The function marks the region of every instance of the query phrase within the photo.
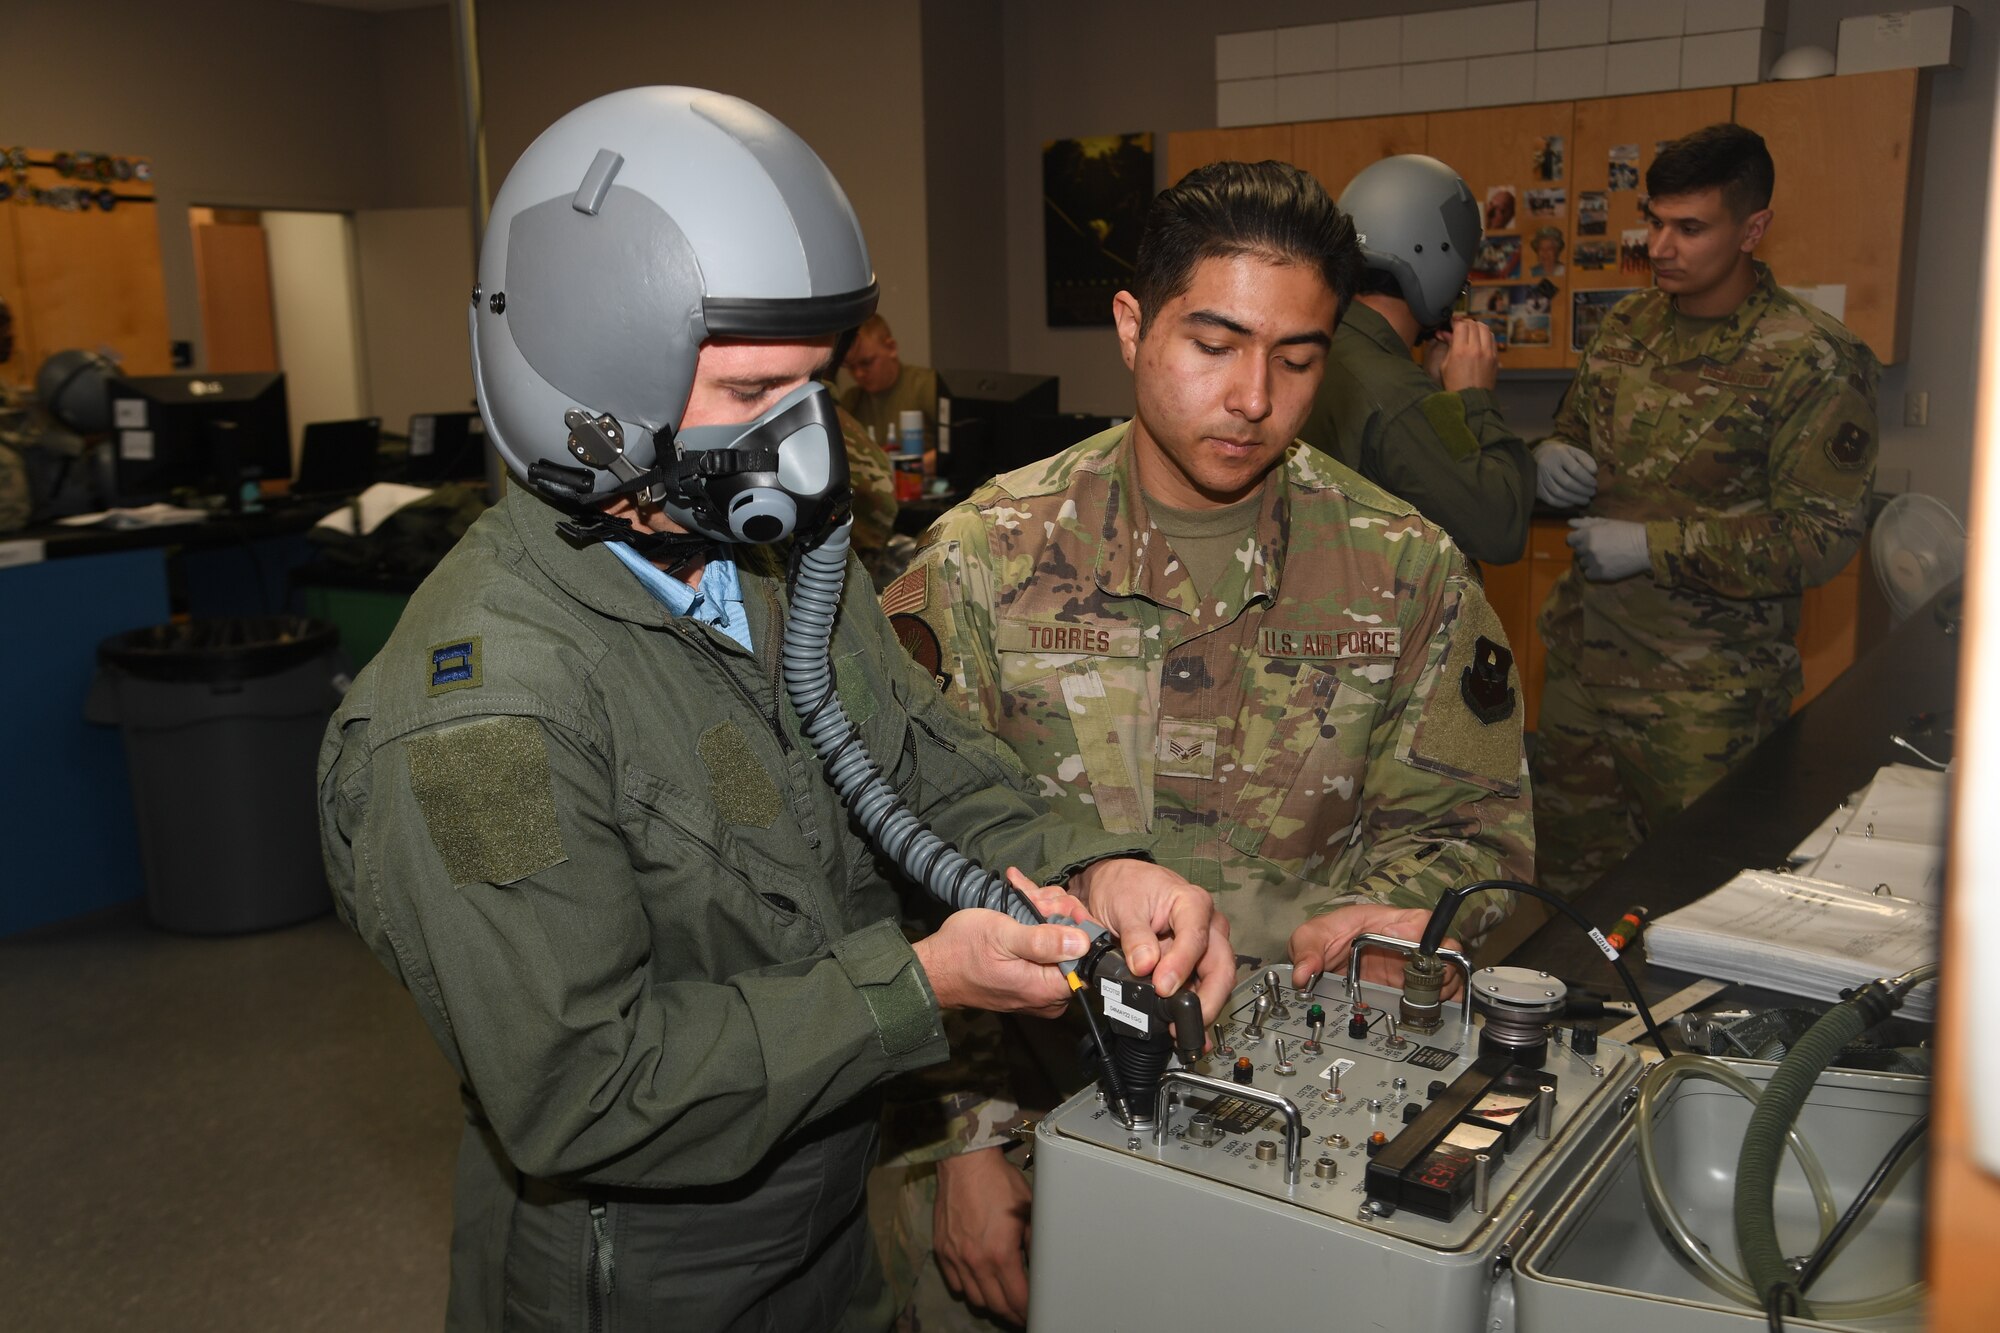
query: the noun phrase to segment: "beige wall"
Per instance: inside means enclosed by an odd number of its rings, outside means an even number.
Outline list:
[[[742,96],[776,115],[817,150],[850,195],[866,234],[882,290],[882,312],[892,321],[905,356],[927,364],[931,347],[919,0],[856,0],[837,6],[794,0],[765,0],[753,5],[662,4],[655,0],[601,0],[559,9],[543,0],[479,0],[490,171],[496,186],[536,133],[569,108],[597,94],[643,84],[686,83]]]
[[[194,204],[284,209],[348,209],[376,204],[383,185],[378,162],[382,133],[374,15],[336,8],[258,0],[12,0],[5,8],[6,74],[0,81],[0,140],[40,147],[145,155],[154,163],[171,336],[199,344],[200,322],[187,208]]]
[[[266,238],[279,365],[284,370],[295,463],[304,426],[314,421],[347,420],[368,414],[367,381],[363,370],[352,222],[343,212],[266,212],[261,219]]]
[[[469,410],[474,405],[466,317],[472,270],[470,227],[464,206],[365,211],[355,216],[363,338],[373,414],[381,417],[385,431],[404,432],[413,413]]]
[[[198,343],[200,320],[186,212],[190,204],[347,211],[464,208],[468,192],[449,13],[444,5],[382,14],[279,0],[10,0],[4,26],[8,50],[35,56],[11,61],[0,87],[0,142],[152,156],[159,190],[162,251],[172,337]],[[490,174],[495,185],[536,132],[567,109],[597,94],[644,83],[687,82],[735,93],[770,109],[818,149],[848,190],[868,235],[888,313],[913,360],[927,360],[931,343],[918,0],[861,0],[836,11],[800,0],[767,0],[747,23],[745,9],[614,0],[564,7],[545,0],[480,0]],[[472,275],[469,242],[442,225],[388,226],[413,251],[374,258],[449,287],[448,313],[407,310],[417,323],[392,325],[365,311],[370,336],[391,338],[387,354],[370,349],[369,366],[436,365],[438,377],[426,387],[406,386],[418,399],[462,401],[468,377],[412,350],[438,341],[409,331],[448,322],[462,347],[462,306]],[[408,399],[391,374],[376,409],[394,429]]]
[[[1004,130],[1004,81],[1001,63],[993,55],[1001,46],[1003,0],[955,0],[924,6],[921,19],[932,352],[931,365],[963,369],[1005,369],[1008,364],[1008,262]]]

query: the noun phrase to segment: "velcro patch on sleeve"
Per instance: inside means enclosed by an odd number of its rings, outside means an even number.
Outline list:
[[[1464,588],[1441,671],[1424,694],[1407,761],[1413,765],[1468,780],[1495,791],[1512,792],[1519,787],[1523,749],[1519,674],[1497,614],[1478,589],[1468,583]]]
[[[711,797],[720,815],[731,824],[769,828],[780,813],[780,796],[775,783],[750,746],[749,741],[733,722],[722,722],[701,733],[696,749],[709,774]]]
[[[453,883],[511,884],[567,859],[555,808],[546,742],[538,721],[524,717],[498,717],[478,720],[418,735],[408,743],[410,782],[432,840]]]
[[[1421,411],[1448,454],[1455,460],[1462,460],[1479,453],[1479,441],[1468,424],[1464,400],[1457,392],[1437,392],[1429,395],[1421,401]]]

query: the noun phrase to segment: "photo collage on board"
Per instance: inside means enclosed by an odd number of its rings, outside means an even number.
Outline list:
[[[1606,155],[1606,189],[1578,191],[1576,199],[1575,245],[1567,260],[1588,287],[1580,286],[1570,294],[1569,351],[1580,353],[1586,350],[1610,310],[1622,299],[1650,283],[1651,275],[1643,187],[1644,160],[1640,143],[1611,144]],[[1655,154],[1664,141],[1653,144]]]
[[[1480,249],[1470,270],[1464,310],[1490,327],[1500,350],[1551,347],[1553,317],[1571,261],[1566,254],[1569,201],[1565,170],[1566,140],[1561,134],[1531,137],[1517,174],[1486,188],[1483,199],[1484,229]]]

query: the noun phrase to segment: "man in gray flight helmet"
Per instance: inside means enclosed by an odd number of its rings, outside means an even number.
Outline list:
[[[1493,396],[1499,366],[1494,338],[1486,324],[1453,312],[1481,238],[1479,206],[1457,173],[1435,158],[1412,154],[1384,159],[1359,172],[1338,200],[1359,231],[1367,272],[1336,336],[1315,406],[1299,435],[1406,501],[1446,530],[1468,555],[1487,564],[1518,560],[1525,547],[1534,497],[1535,467],[1522,441],[1505,425]],[[1414,347],[1430,343],[1422,369],[1411,360]]]
[[[449,1329],[870,1329],[891,1317],[861,1204],[883,1081],[948,1057],[939,1011],[951,1007],[1059,1011],[1070,990],[1056,963],[1084,953],[1083,931],[968,908],[913,945],[896,925],[900,903],[778,685],[789,595],[777,541],[813,542],[846,519],[847,483],[837,417],[818,376],[876,300],[872,267],[851,206],[818,157],[779,122],[739,99],[687,88],[639,88],[602,97],[563,117],[528,148],[495,199],[470,314],[476,390],[489,435],[518,481],[427,579],[328,727],[318,774],[323,843],[338,910],[407,989],[461,1082],[468,1118],[456,1174]],[[1119,933],[1134,968],[1231,979],[1226,934],[1206,894],[1132,855],[1140,844],[1058,819],[1011,754],[959,717],[901,648],[853,562],[829,649],[837,695],[884,776],[919,818],[984,864],[1033,876],[1043,911],[1094,915]]]

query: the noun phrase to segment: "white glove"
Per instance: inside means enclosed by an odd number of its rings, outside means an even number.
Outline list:
[[[1569,519],[1572,531],[1566,540],[1586,578],[1596,581],[1615,581],[1648,571],[1651,565],[1645,524],[1637,522],[1591,517]]]
[[[1557,440],[1548,440],[1534,449],[1537,498],[1549,506],[1560,509],[1578,508],[1587,503],[1596,492],[1596,462],[1590,453],[1574,445]]]

